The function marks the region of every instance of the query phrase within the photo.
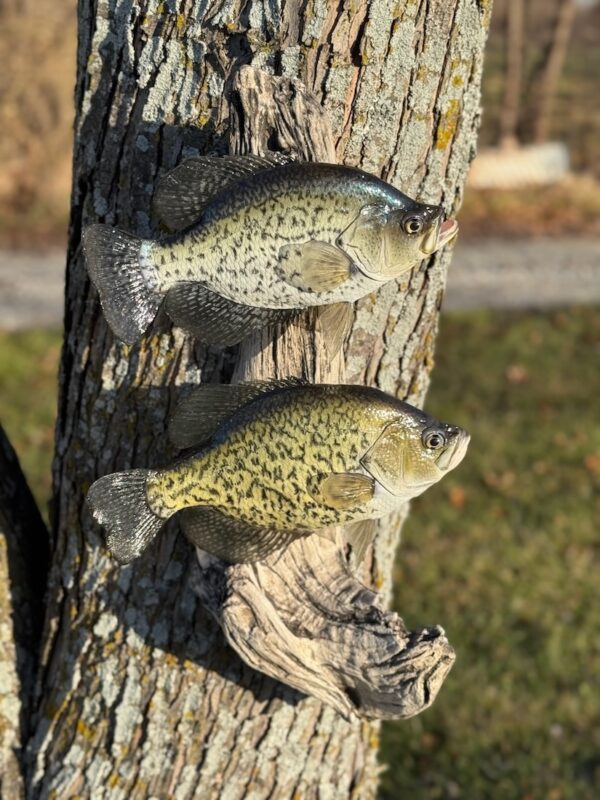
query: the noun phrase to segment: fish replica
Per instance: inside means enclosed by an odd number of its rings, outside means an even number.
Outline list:
[[[98,291],[106,319],[116,335],[125,342],[134,343],[149,329],[162,303],[172,321],[209,344],[227,346],[240,342],[248,333],[270,324],[285,323],[310,307],[319,308],[323,333],[336,339],[348,321],[349,305],[415,266],[454,238],[459,228],[455,220],[445,218],[441,207],[417,202],[384,181],[358,169],[333,164],[292,162],[282,155],[262,156],[201,157],[187,160],[164,177],[158,186],[154,202],[156,214],[175,232],[160,240],[140,239],[124,231],[94,223],[84,231],[83,246],[89,276]]]
[[[126,563],[140,555],[171,516],[181,514],[184,532],[200,548],[233,563],[258,561],[297,538],[341,524],[358,523],[379,518],[401,507],[408,499],[419,495],[462,461],[470,439],[465,430],[436,420],[426,413],[376,389],[358,386],[281,383],[200,386],[180,404],[171,422],[170,436],[180,448],[196,447],[197,451],[164,470],[136,469],[102,477],[91,486],[86,499],[95,519],[108,530],[107,545],[119,562]]]

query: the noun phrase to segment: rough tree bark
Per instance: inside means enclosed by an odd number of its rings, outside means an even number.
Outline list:
[[[34,683],[44,612],[43,601],[48,569],[49,543],[48,533],[27,485],[16,455],[0,425],[0,798],[11,800],[24,796],[24,786],[21,764],[23,756],[22,745],[29,737]]]
[[[239,348],[221,354],[195,343],[163,321],[139,346],[129,348],[115,341],[107,328],[81,262],[81,225],[95,219],[151,233],[150,204],[157,175],[189,153],[260,147],[255,119],[248,119],[239,88],[243,67],[280,77],[286,94],[307,90],[327,113],[336,160],[375,172],[414,195],[456,211],[475,144],[483,48],[491,9],[490,0],[377,0],[340,3],[176,0],[80,0],[73,194],[68,263],[64,343],[54,473],[53,552],[33,736],[28,743],[27,777],[30,797],[191,798],[372,798],[377,787],[377,723],[345,719],[332,709],[250,669],[225,644],[223,635],[192,589],[199,572],[192,548],[172,525],[146,556],[124,569],[116,566],[83,504],[86,490],[97,476],[119,469],[159,463],[169,457],[164,423],[183,384],[290,374],[368,383],[422,405],[427,387],[449,252],[415,268],[402,287],[392,284],[358,304],[344,359],[325,365],[318,338],[297,325],[276,339],[274,331],[255,336]],[[389,597],[392,560],[401,517],[382,525],[363,579]],[[305,153],[319,148],[303,124],[297,131],[279,119],[262,116],[265,146]]]

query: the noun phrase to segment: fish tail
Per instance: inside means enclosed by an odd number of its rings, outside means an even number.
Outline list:
[[[147,496],[146,487],[148,478],[156,473],[151,470],[135,469],[105,476],[96,481],[89,489],[86,500],[95,520],[107,529],[107,546],[118,561],[122,563],[128,563],[140,555],[150,544],[167,520],[158,516],[150,508]]]
[[[83,249],[90,278],[98,291],[105,316],[113,332],[126,343],[133,344],[145,333],[157,314],[162,298],[155,290],[157,285],[156,269],[151,258],[151,243],[118,229],[102,224],[95,224],[88,227],[83,233]]]

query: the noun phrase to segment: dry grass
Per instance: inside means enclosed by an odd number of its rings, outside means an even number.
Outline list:
[[[70,188],[73,105],[72,99],[75,76],[76,0],[14,0],[0,4],[0,233],[0,247],[36,248],[65,242]],[[513,192],[469,192],[461,216],[462,236],[599,233],[600,227],[600,183],[590,178],[577,178],[554,188]],[[595,39],[581,16],[555,107],[553,135],[568,142],[575,167],[598,172],[600,114],[593,100],[600,56]],[[493,142],[497,128],[502,66],[502,3],[499,3],[487,56],[484,90],[485,113],[481,142]],[[535,43],[527,42],[530,61],[535,55]]]
[[[76,35],[74,0],[36,0],[36,3],[15,4],[20,10],[0,9],[0,160],[0,246],[39,246],[64,240],[70,187],[71,153]]]
[[[549,187],[538,187],[516,190],[467,190],[464,203],[460,212],[461,234],[462,238],[477,238],[490,236],[507,237],[584,235],[600,236],[600,181],[591,176],[580,176],[572,176],[559,184]]]

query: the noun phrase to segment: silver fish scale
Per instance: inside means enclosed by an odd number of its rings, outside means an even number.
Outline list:
[[[341,510],[325,506],[319,496],[319,481],[333,473],[365,473],[359,460],[379,436],[386,424],[397,418],[399,402],[363,387],[312,386],[307,388],[284,389],[256,399],[238,412],[221,428],[206,451],[156,475],[149,496],[153,512],[166,517],[179,508],[210,505],[254,525],[284,529],[315,529],[358,519],[378,517],[390,510],[390,497],[380,494],[364,507]],[[402,503],[396,498],[395,507]]]
[[[164,293],[179,281],[196,281],[232,301],[265,308],[299,308],[345,301],[351,302],[379,288],[381,283],[355,270],[341,287],[315,294],[287,283],[282,270],[280,251],[285,245],[317,240],[334,246],[339,236],[357,217],[364,206],[376,200],[398,208],[408,207],[413,201],[375,177],[333,165],[289,164],[242,180],[218,195],[205,211],[197,226],[152,247],[152,258],[158,269],[160,291]]]

